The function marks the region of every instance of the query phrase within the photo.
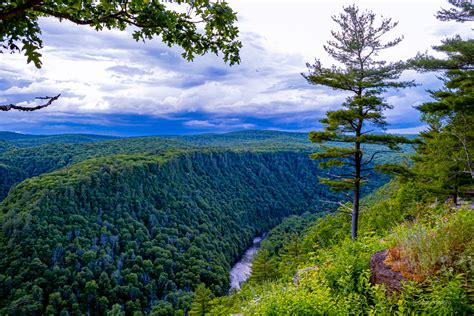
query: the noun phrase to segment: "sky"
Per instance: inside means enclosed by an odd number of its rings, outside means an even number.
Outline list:
[[[121,32],[115,30],[98,32],[90,28],[43,17],[40,22],[44,44],[42,69],[37,69],[20,54],[0,54],[0,104],[14,103],[27,104],[37,96],[61,94],[61,98],[46,109],[28,113],[10,111],[0,113],[0,130],[37,134],[89,133],[125,136],[183,134],[261,129],[305,132],[322,128],[319,121],[327,111],[339,108],[347,95],[327,88],[308,84],[300,74],[306,72],[306,63],[318,58],[328,67],[333,63],[322,48],[331,37],[330,31],[338,28],[330,18],[355,1],[330,0],[229,0],[231,7],[238,12],[240,39],[243,45],[240,64],[232,67],[225,64],[219,56],[211,55],[199,56],[191,63],[180,57],[182,50],[178,47],[169,48],[157,39],[145,43],[133,41],[130,30]],[[398,26],[386,35],[386,40],[403,35],[404,39],[399,45],[381,54],[379,58],[391,61],[406,60],[420,52],[429,51],[444,38],[458,34],[469,38],[473,25],[439,21],[435,18],[436,10],[449,6],[446,0],[359,0],[356,5],[399,22]],[[388,92],[383,96],[395,108],[387,112],[388,132],[399,133],[415,133],[425,128],[414,106],[430,100],[427,90],[441,88],[441,83],[433,73],[421,74],[410,71],[403,73],[402,79],[416,80],[418,87]]]

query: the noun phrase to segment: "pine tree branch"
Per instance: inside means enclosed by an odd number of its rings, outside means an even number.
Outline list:
[[[346,180],[349,178],[347,177],[351,178],[355,177],[355,174],[351,173],[352,174],[337,174],[327,173],[327,175],[337,179]]]
[[[454,21],[464,23],[462,22],[467,22],[474,21],[474,4],[469,0],[449,0],[448,2],[456,8],[445,9],[439,10],[436,16],[439,20],[444,21]]]
[[[343,213],[346,213],[351,214],[352,216],[352,212],[353,210],[349,207],[342,203],[343,202],[338,201],[337,204],[341,207],[345,208],[346,209],[350,211],[346,212]],[[343,212],[344,211],[338,210],[339,212]]]
[[[369,131],[361,132],[361,136],[367,134],[372,133],[370,132],[374,132],[374,130],[367,130]]]

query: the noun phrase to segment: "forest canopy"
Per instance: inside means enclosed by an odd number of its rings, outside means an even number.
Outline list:
[[[335,205],[324,202],[338,199],[336,194],[317,184],[320,171],[308,156],[313,145],[294,145],[307,137],[304,133],[250,132],[170,138],[127,139],[71,144],[51,144],[7,151],[2,154],[9,162],[11,170],[30,172],[21,177],[31,177],[13,186],[0,206],[2,229],[0,233],[0,251],[3,255],[0,261],[0,314],[34,314],[70,312],[102,314],[118,308],[129,314],[136,312],[170,314],[173,310],[185,312],[190,310],[194,290],[204,283],[214,296],[226,294],[229,286],[228,269],[251,242],[254,236],[268,230],[290,215],[334,209]],[[387,178],[380,178],[366,192],[386,182]],[[219,144],[220,148],[204,148],[211,144]],[[191,148],[192,143],[202,148]]]

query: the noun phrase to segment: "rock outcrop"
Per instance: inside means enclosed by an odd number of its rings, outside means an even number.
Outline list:
[[[372,274],[371,279],[372,284],[381,284],[385,286],[386,290],[390,293],[399,292],[402,286],[401,281],[405,279],[400,271],[393,271],[390,266],[385,263],[385,261],[387,258],[388,250],[384,250],[371,255],[370,266]]]
[[[301,275],[307,272],[317,270],[319,269],[319,266],[308,267],[310,268],[301,269],[297,270],[293,279],[294,286],[295,285],[299,285],[300,283],[300,279]]]

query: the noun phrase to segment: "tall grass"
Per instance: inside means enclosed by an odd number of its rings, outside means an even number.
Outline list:
[[[418,275],[425,276],[432,275],[443,269],[448,268],[456,270],[460,273],[464,273],[472,271],[473,266],[474,222],[474,211],[466,208],[462,209],[446,211],[433,217],[427,222],[418,222],[402,225],[396,228],[392,237],[396,248],[399,252],[399,260],[405,264],[410,272]]]

